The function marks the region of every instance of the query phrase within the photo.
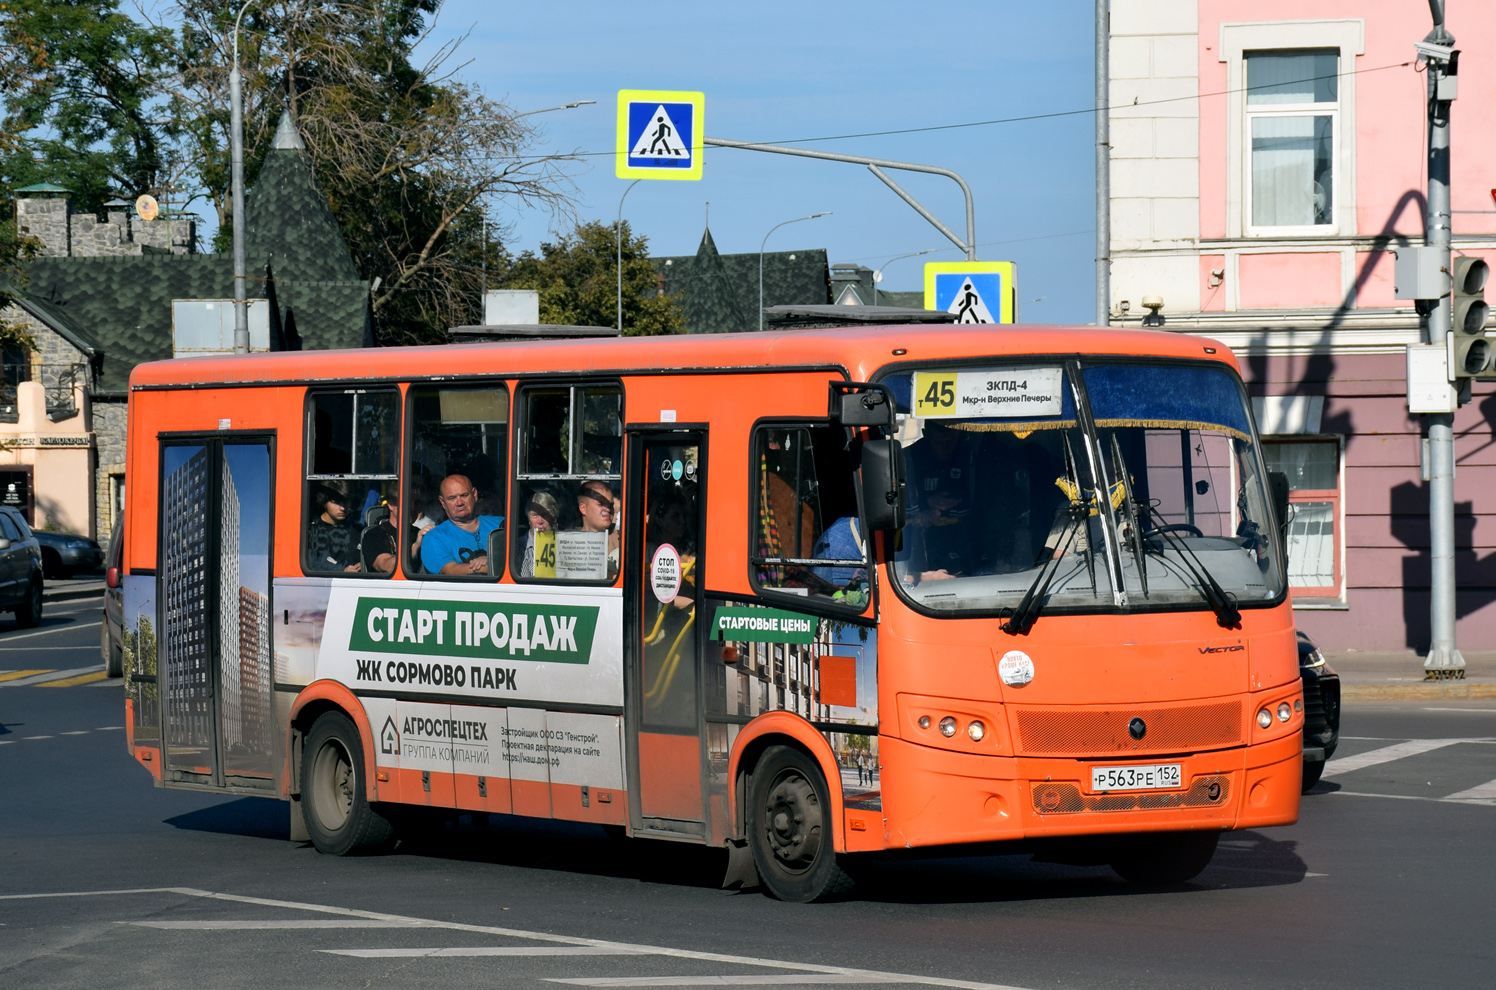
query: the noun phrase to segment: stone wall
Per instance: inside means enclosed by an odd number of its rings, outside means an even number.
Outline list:
[[[91,420],[95,436],[96,468],[95,473],[96,539],[106,545],[117,522],[116,497],[124,487],[126,457],[127,415],[127,402],[123,400],[95,400],[91,405]]]
[[[70,255],[70,242],[69,219],[71,212],[69,201],[65,198],[26,198],[16,199],[16,212],[20,233],[39,239],[42,245],[40,253],[42,257],[66,257]]]

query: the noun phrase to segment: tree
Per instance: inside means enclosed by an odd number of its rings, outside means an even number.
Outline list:
[[[496,247],[482,236],[484,214],[497,200],[570,215],[569,182],[560,167],[570,156],[526,154],[537,133],[508,107],[453,77],[457,41],[441,47],[419,67],[412,60],[440,0],[270,0],[247,13],[239,47],[244,68],[246,175],[252,178],[265,154],[282,106],[291,110],[361,276],[379,282],[372,300],[377,338],[385,344],[445,341],[448,326],[472,322],[480,307],[480,263],[485,252],[497,263]],[[206,196],[218,211],[224,244],[234,218],[230,217],[228,69],[232,58],[232,11],[214,0],[179,0],[181,73],[173,80],[172,102],[194,151]]]
[[[81,209],[98,211],[106,200],[119,193],[139,193],[155,189],[161,181],[164,156],[171,128],[155,120],[160,111],[158,87],[169,51],[169,31],[139,23],[119,11],[119,0],[5,0],[0,9],[0,91],[5,103],[2,129],[10,139],[0,145],[0,182],[11,187],[42,181],[66,183]]]
[[[578,224],[572,233],[553,243],[542,243],[539,257],[528,250],[513,261],[502,278],[504,287],[536,289],[540,294],[540,317],[542,322],[586,326],[613,326],[617,319],[618,272],[616,226],[594,221]],[[646,236],[633,236],[626,221],[622,227],[623,285],[623,321],[625,336],[685,333],[684,316],[676,297],[663,295],[662,285],[648,259]]]

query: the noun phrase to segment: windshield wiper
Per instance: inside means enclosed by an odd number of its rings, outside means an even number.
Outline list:
[[[1068,435],[1065,439],[1065,447],[1067,479],[1076,495],[1076,500],[1070,501],[1062,511],[1068,515],[1069,519],[1052,553],[1012,613],[1001,627],[1003,631],[1015,635],[1026,634],[1037,618],[1054,576],[1058,571],[1061,561],[1089,515],[1089,508],[1079,500],[1082,493]],[[1088,544],[1085,553],[1094,596],[1095,588],[1094,565]]]
[[[1148,586],[1145,551],[1137,504],[1133,494],[1131,479],[1121,451],[1116,432],[1111,434],[1114,470],[1122,487],[1124,506],[1132,537],[1131,541],[1133,553],[1138,572],[1141,589],[1144,598],[1148,598]]]
[[[1194,578],[1201,593],[1215,614],[1218,625],[1227,628],[1240,623],[1241,615],[1236,605],[1237,599],[1220,586],[1208,569],[1188,545],[1167,528],[1167,523],[1151,504],[1141,503],[1146,518],[1154,519],[1159,525],[1154,531],[1172,546]]]

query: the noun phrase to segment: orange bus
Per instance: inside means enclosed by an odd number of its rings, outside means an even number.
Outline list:
[[[635,836],[726,846],[729,880],[802,902],[841,891],[857,852],[1001,842],[1111,866],[1127,879],[1184,881],[1207,866],[1222,831],[1294,823],[1300,794],[1302,700],[1277,501],[1234,356],[1211,340],[1159,332],[1063,328],[897,327],[687,337],[537,341],[207,358],[140,365],[130,380],[129,502],[123,555],[130,750],[162,786],[274,797],[289,801],[293,835],[332,855],[387,849],[422,819],[497,813],[592,822]]]

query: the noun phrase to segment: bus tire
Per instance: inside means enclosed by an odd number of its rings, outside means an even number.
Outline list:
[[[306,829],[314,846],[321,854],[342,855],[387,851],[394,846],[395,831],[390,821],[371,806],[366,795],[361,738],[353,722],[342,712],[329,711],[318,717],[307,734],[301,766],[301,799]]]
[[[1308,793],[1321,779],[1325,766],[1325,760],[1310,762],[1304,762],[1303,767],[1301,786],[1301,793]]]
[[[1217,830],[1165,833],[1147,833],[1125,836],[1116,840],[1108,861],[1111,868],[1124,879],[1133,883],[1155,885],[1170,885],[1184,883],[1193,879],[1208,866],[1216,850],[1220,835]]]
[[[802,903],[835,898],[852,890],[852,880],[838,864],[833,842],[830,799],[825,779],[816,761],[799,749],[781,745],[767,748],[752,771],[747,824],[754,861],[766,891],[779,900]]]

